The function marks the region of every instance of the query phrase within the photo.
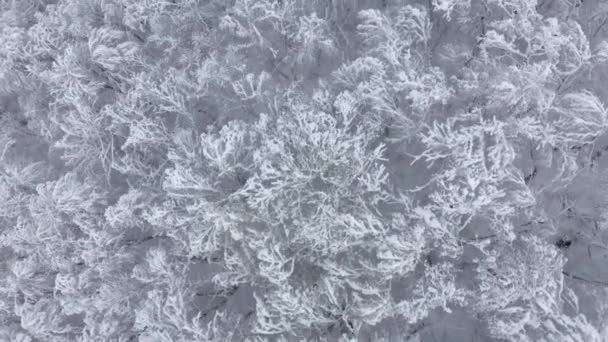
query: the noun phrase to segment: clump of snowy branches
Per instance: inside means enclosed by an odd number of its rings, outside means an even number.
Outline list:
[[[0,284],[0,341],[69,341],[382,341],[471,340],[600,342],[608,338],[608,273],[602,260],[608,255],[605,178],[608,122],[604,82],[607,71],[607,7],[601,1],[455,0],[410,1],[192,0],[0,1]]]

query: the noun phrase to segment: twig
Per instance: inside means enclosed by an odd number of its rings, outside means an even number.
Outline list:
[[[608,15],[603,21],[597,28],[593,34],[592,36],[594,39],[603,27],[608,21]]]
[[[587,279],[580,276],[574,275],[569,272],[565,271],[562,271],[562,274],[572,279],[573,279],[589,283],[596,285],[603,286],[608,286],[608,282],[590,279]]]

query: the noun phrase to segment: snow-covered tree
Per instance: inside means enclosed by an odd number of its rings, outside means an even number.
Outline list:
[[[233,0],[28,0],[0,2],[0,335],[1,341],[96,341],[389,341],[478,340],[599,342],[608,338],[605,258],[608,254],[606,178],[607,120],[605,81],[608,57],[607,5],[597,0],[414,0]]]

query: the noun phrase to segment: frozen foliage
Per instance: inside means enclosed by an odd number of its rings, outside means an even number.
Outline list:
[[[608,342],[608,183],[607,172],[608,120],[606,81],[608,69],[608,5],[597,0],[0,0],[0,340],[21,342],[368,341],[493,341]]]

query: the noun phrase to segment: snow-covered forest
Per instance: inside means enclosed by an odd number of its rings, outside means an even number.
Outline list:
[[[231,341],[608,342],[608,0],[0,0],[0,342],[227,342]]]

